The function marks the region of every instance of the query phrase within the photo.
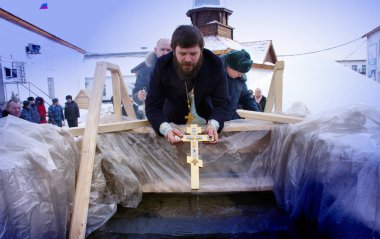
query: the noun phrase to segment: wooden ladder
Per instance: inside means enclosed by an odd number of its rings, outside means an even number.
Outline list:
[[[70,234],[69,239],[85,238],[90,193],[96,146],[96,137],[98,133],[100,112],[105,79],[107,71],[110,71],[112,76],[113,96],[115,118],[121,121],[122,116],[121,107],[121,102],[122,102],[129,118],[136,119],[136,116],[133,107],[133,101],[129,95],[119,67],[110,63],[104,62],[98,62],[96,66],[93,85],[90,97],[87,120],[83,135],[80,163],[75,192],[73,213],[71,219]],[[144,125],[148,121],[141,121]],[[137,127],[135,123],[133,127]],[[112,133],[112,130],[107,131]]]

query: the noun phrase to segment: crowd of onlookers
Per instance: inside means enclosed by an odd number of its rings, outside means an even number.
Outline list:
[[[64,107],[59,104],[59,100],[56,98],[52,98],[52,104],[48,106],[48,110],[46,110],[45,103],[44,99],[39,96],[35,98],[31,96],[22,102],[16,97],[12,97],[4,106],[3,109],[0,109],[0,117],[6,117],[10,115],[26,120],[33,123],[42,124],[49,123],[61,127],[65,125],[65,120],[67,121],[68,127],[78,127],[78,118],[80,117],[79,108],[75,101],[73,101],[71,95],[66,95],[66,101]]]

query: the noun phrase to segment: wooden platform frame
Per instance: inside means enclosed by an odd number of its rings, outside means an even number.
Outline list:
[[[121,131],[149,125],[148,120],[135,120],[124,122],[118,122],[109,124],[99,125],[99,120],[102,94],[105,80],[106,72],[110,70],[112,76],[113,94],[114,112],[117,119],[121,120],[122,115],[121,110],[121,103],[123,103],[129,119],[137,119],[133,107],[133,101],[129,95],[119,67],[107,62],[98,62],[96,66],[92,92],[91,91],[89,103],[88,114],[85,128],[81,127],[71,128],[68,131],[74,136],[83,135],[81,155],[79,170],[77,177],[77,181],[74,202],[74,206],[71,222],[69,239],[81,239],[85,238],[90,193],[96,146],[96,137],[98,133]],[[274,106],[275,112],[282,112],[282,99],[283,79],[284,61],[278,61],[275,65],[265,110],[266,113],[271,113]],[[259,112],[253,112],[237,111],[243,117],[282,123],[293,123],[302,120],[288,117],[262,113],[258,116]],[[231,127],[228,131],[255,130],[270,130],[275,125],[271,124],[264,125],[239,126],[235,129]],[[266,186],[266,189],[271,189],[271,186]]]

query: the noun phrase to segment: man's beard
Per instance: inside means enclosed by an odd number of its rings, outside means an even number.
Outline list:
[[[201,54],[197,63],[193,64],[186,64],[184,63],[180,64],[174,54],[174,64],[177,72],[182,79],[188,80],[194,78],[197,74],[198,73],[203,61],[203,55]],[[190,71],[186,71],[182,69],[183,67],[184,66],[192,66],[192,68]]]

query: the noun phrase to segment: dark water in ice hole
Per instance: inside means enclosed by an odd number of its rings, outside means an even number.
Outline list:
[[[117,212],[105,225],[86,237],[92,239],[107,238],[111,239],[130,238],[258,238],[263,239],[272,238],[290,238],[288,231],[288,215],[282,210],[276,206],[275,199],[272,192],[241,192],[241,193],[213,194],[163,194],[153,193],[143,194],[143,198],[138,207],[139,208],[124,208],[119,206]]]

